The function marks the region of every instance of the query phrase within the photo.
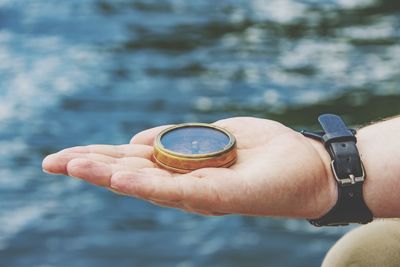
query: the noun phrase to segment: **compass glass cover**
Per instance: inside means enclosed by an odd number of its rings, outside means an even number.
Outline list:
[[[207,127],[197,126],[189,126],[187,127],[177,128],[170,131],[164,134],[161,138],[161,144],[167,149],[174,152],[184,154],[206,154],[213,153],[224,150],[230,141],[229,136],[223,132],[217,129]]]

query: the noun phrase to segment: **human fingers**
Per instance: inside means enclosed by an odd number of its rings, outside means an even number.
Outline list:
[[[83,158],[90,159],[101,162],[106,163],[114,163],[115,159],[111,157],[100,154],[90,153],[85,154],[79,153],[58,153],[47,156],[42,163],[42,168],[45,172],[53,174],[62,174],[67,175],[67,165],[71,160],[79,158]]]
[[[66,174],[73,177],[80,178],[90,183],[100,186],[109,187],[111,178],[115,173],[122,172],[132,172],[142,168],[147,168],[154,167],[154,163],[146,159],[140,158],[130,157],[132,158],[125,158],[123,163],[117,161],[116,163],[106,163],[85,158],[76,158],[68,162],[66,166]]]
[[[174,125],[162,125],[164,126],[160,126],[148,129],[138,133],[131,138],[130,144],[139,144],[152,146],[154,142],[154,140],[158,134],[159,133],[163,130],[172,126]]]
[[[58,153],[65,153],[63,152],[72,153],[94,153],[101,154],[116,158],[131,157],[141,157],[149,159],[151,157],[153,150],[152,146],[137,144],[109,145],[95,144],[97,145],[79,146],[64,149]]]
[[[86,158],[95,160],[107,163],[114,163],[118,161],[122,162],[125,157],[138,157],[146,159],[150,159],[153,151],[152,147],[143,145],[120,145],[116,146],[108,145],[91,145],[87,146],[81,146],[69,148],[63,150],[57,153],[49,155],[43,160],[42,167],[44,171],[55,174],[66,174],[66,166],[71,159],[80,158]]]

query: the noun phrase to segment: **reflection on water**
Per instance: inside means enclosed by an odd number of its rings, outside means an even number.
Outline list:
[[[314,126],[317,113],[332,112],[343,114],[350,123],[359,124],[400,113],[400,4],[395,1],[351,0],[299,1],[286,0],[260,1],[180,1],[90,0],[86,1],[2,0],[0,4],[0,164],[0,266],[9,266],[147,266],[291,266],[318,265],[327,249],[346,229],[316,229],[302,221],[238,217],[206,218],[155,207],[137,200],[121,197],[72,179],[41,174],[40,163],[44,155],[67,146],[92,143],[124,143],[135,132],[159,124],[193,121],[207,122],[230,116],[248,115],[276,119],[295,127]]]

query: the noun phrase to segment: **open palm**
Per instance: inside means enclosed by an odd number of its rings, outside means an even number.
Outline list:
[[[329,157],[321,145],[309,139],[277,122],[263,119],[241,117],[217,121],[215,124],[230,131],[237,138],[238,156],[237,163],[228,168],[202,168],[186,174],[173,173],[160,168],[152,161],[153,141],[157,134],[167,126],[161,126],[144,131],[134,136],[128,145],[94,145],[68,148],[46,157],[43,163],[43,169],[47,172],[55,174],[64,174],[83,179],[96,185],[102,186],[117,192],[146,200],[159,205],[178,208],[197,213],[208,215],[219,215],[233,213],[240,214],[316,218],[326,212],[335,201],[335,186],[327,171]]]

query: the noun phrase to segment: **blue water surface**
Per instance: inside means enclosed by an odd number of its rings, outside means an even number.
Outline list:
[[[132,135],[144,129],[162,124],[189,122],[209,122],[232,116],[255,116],[278,120],[294,128],[315,127],[317,115],[323,112],[340,113],[350,124],[359,124],[400,113],[400,6],[397,1],[359,0],[296,1],[292,0],[163,1],[125,0],[75,0],[61,1],[39,0],[0,0],[0,266],[23,267],[72,266],[76,267],[143,266],[191,267],[214,266],[318,266],[331,245],[350,228],[315,228],[303,220],[236,216],[204,217],[158,207],[133,198],[119,196],[76,179],[41,173],[41,161],[45,155],[70,146],[97,143],[127,144]]]

